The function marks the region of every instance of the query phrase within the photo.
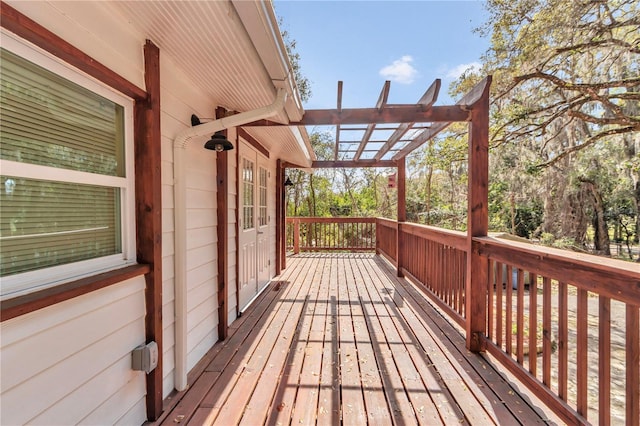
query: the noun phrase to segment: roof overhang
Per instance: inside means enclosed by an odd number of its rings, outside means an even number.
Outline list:
[[[169,60],[182,73],[172,78],[185,79],[211,100],[204,110],[192,111],[183,119],[187,123],[192,112],[202,118],[214,117],[214,111],[218,106],[230,111],[245,112],[261,108],[274,102],[279,88],[285,89],[288,95],[283,110],[272,118],[273,121],[286,126],[301,119],[304,113],[285,47],[270,0],[250,1],[227,0],[210,2],[187,1],[183,2],[135,1],[105,2],[104,5],[117,11],[141,37],[152,40],[161,50],[161,60]],[[279,130],[269,129],[246,129],[277,158],[309,166],[315,158],[307,133],[294,126]]]

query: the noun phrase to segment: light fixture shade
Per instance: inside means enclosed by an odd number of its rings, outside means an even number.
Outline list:
[[[234,148],[232,143],[226,138],[222,132],[216,132],[211,138],[210,140],[205,143],[204,148],[210,150],[219,151],[217,152],[231,150]]]
[[[286,177],[286,179],[284,183],[284,185],[285,187],[290,186],[294,186],[293,182],[291,181],[289,177]]]

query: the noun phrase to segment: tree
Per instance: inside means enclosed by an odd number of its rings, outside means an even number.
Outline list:
[[[487,7],[490,17],[480,32],[491,37],[491,47],[484,57],[483,74],[493,74],[492,131],[492,178],[501,177],[509,182],[506,188],[521,188],[527,200],[533,198],[544,206],[544,218],[539,231],[570,239],[579,247],[586,246],[587,230],[593,223],[597,251],[607,253],[607,210],[612,189],[621,194],[619,183],[629,184],[627,194],[633,197],[636,239],[640,225],[640,175],[636,167],[611,167],[609,160],[622,164],[635,163],[640,147],[640,118],[638,114],[640,99],[640,8],[637,0],[577,0],[568,2],[561,0],[488,0]],[[467,73],[453,90],[460,91],[479,79],[480,75]],[[587,176],[579,171],[595,165],[598,171]],[[592,162],[596,153],[608,161]],[[503,173],[510,168],[511,174]]]

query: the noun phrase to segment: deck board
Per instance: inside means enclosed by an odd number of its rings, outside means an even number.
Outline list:
[[[189,375],[190,389],[172,397],[173,401],[162,417],[162,424],[247,424],[320,424],[373,424],[424,425],[447,424],[543,424],[547,417],[543,411],[533,407],[484,357],[466,352],[463,336],[424,297],[420,290],[407,280],[397,277],[385,260],[374,254],[302,254],[288,259],[288,267],[245,312],[231,327],[228,339],[215,345]]]

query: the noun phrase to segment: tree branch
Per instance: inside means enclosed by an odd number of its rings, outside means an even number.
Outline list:
[[[535,167],[537,168],[545,168],[552,165],[556,163],[567,156],[572,153],[583,149],[591,145],[597,141],[608,136],[627,133],[634,131],[635,129],[632,125],[627,127],[610,129],[599,133],[593,136],[586,140],[583,144],[574,146],[565,150],[552,159],[546,162],[540,164]]]

